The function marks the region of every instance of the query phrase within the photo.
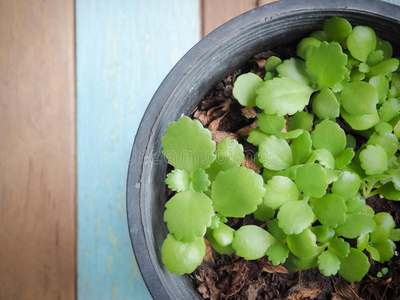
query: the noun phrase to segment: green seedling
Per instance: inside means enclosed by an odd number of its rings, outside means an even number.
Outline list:
[[[249,73],[240,75],[234,85],[233,94],[242,106],[256,106],[262,111],[258,116],[257,127],[250,132],[247,141],[257,148],[254,159],[259,168],[259,173],[241,166],[244,158],[244,147],[236,140],[227,138],[216,144],[212,139],[211,133],[196,120],[184,116],[169,126],[161,142],[164,155],[175,169],[168,174],[165,183],[175,194],[166,204],[164,219],[170,232],[162,246],[162,260],[170,272],[181,274],[190,273],[201,263],[205,253],[204,235],[216,252],[223,254],[235,254],[251,261],[266,256],[274,265],[283,264],[292,271],[317,267],[326,276],[339,274],[350,283],[361,280],[370,268],[369,258],[380,263],[390,260],[395,254],[396,242],[400,241],[400,229],[388,212],[375,213],[366,203],[366,198],[379,194],[389,200],[400,201],[400,158],[398,153],[400,133],[400,78],[398,58],[392,58],[393,50],[389,42],[380,39],[369,26],[353,26],[344,18],[334,17],[327,20],[320,30],[301,40],[297,48],[298,56],[285,60],[272,56],[265,63],[265,78]],[[250,213],[264,225],[260,227],[252,224],[231,228],[226,217],[243,218]],[[387,274],[387,268],[383,268],[376,276],[381,277]]]

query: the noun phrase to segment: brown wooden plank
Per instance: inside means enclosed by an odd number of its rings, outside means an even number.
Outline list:
[[[75,83],[74,14],[74,0],[47,1],[43,0],[0,0],[0,215],[0,299],[74,299],[76,294],[76,201]]]
[[[201,9],[202,17],[202,35],[203,37],[224,23],[237,16],[247,11],[255,8],[259,6],[267,4],[278,0],[202,0],[202,5]]]

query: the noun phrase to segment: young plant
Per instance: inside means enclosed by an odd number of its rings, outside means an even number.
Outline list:
[[[400,85],[399,60],[392,57],[393,51],[390,43],[377,37],[373,29],[366,26],[353,26],[344,18],[334,17],[326,20],[323,29],[300,41],[297,48],[297,56],[286,60],[273,56],[266,61],[264,79],[253,73],[241,74],[234,85],[233,94],[242,106],[256,106],[262,111],[258,116],[257,127],[250,132],[247,140],[259,150],[253,155],[259,165],[259,173],[241,166],[244,156],[244,147],[235,140],[226,138],[216,145],[209,131],[201,126],[199,121],[184,117],[170,124],[162,141],[163,153],[175,169],[167,175],[166,183],[176,194],[167,202],[164,218],[170,232],[162,247],[162,259],[168,270],[179,274],[190,273],[200,264],[205,253],[204,234],[216,252],[223,254],[234,253],[251,261],[266,256],[274,265],[283,264],[291,271],[318,267],[325,276],[339,274],[349,282],[360,281],[367,273],[370,267],[369,257],[382,264],[393,257],[400,234],[392,216],[385,212],[376,213],[365,203],[368,197],[379,194],[389,200],[400,201],[400,159],[398,154],[400,133]],[[253,213],[254,217],[265,223],[263,228],[250,224],[235,230],[228,226],[227,217],[242,218]]]

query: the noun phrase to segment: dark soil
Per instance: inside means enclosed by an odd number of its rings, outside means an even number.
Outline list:
[[[207,299],[353,299],[400,299],[400,258],[397,250],[394,257],[389,262],[381,264],[370,259],[371,265],[369,272],[361,282],[349,284],[339,275],[325,277],[317,268],[296,272],[290,272],[283,265],[274,266],[265,258],[253,261],[248,261],[235,255],[221,255],[214,251],[206,240],[207,250],[203,263],[191,275],[197,289],[202,296]],[[285,59],[295,56],[295,51],[291,48],[278,48],[273,51],[262,52],[256,55],[241,69],[228,76],[209,93],[193,113],[192,117],[199,120],[202,124],[212,132],[213,138],[217,143],[226,137],[235,138],[244,145],[245,150],[249,155],[245,155],[244,166],[257,170],[252,157],[256,149],[246,141],[249,131],[256,127],[257,116],[260,111],[256,108],[241,106],[232,95],[233,84],[239,75],[250,71],[264,77],[265,73],[264,66],[266,59],[272,55]],[[398,228],[400,223],[400,203],[383,199],[377,196],[367,199],[367,203],[377,212],[384,211],[391,213]],[[256,224],[265,228],[267,224],[256,220],[251,215],[242,220],[236,219],[230,219],[229,224],[234,228],[244,224]],[[381,278],[377,278],[377,273],[385,267],[390,271]],[[362,137],[357,137],[358,142],[362,142]]]

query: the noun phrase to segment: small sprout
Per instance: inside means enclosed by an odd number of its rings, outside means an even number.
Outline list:
[[[260,227],[253,225],[246,225],[241,227],[235,232],[232,244],[232,246],[235,250],[237,255],[244,258],[248,260],[253,260],[258,259],[264,256],[270,246],[277,243],[277,239],[273,237],[270,233]]]
[[[283,116],[287,114],[293,114],[304,109],[305,105],[309,103],[310,96],[313,91],[309,86],[289,78],[275,78],[265,82],[257,90],[256,105],[271,114],[275,114]]]
[[[383,267],[381,271],[383,275],[387,275],[388,273],[388,268],[385,267],[384,269]]]
[[[168,234],[168,235],[162,246],[162,261],[170,272],[180,274],[190,273],[194,271],[198,265],[200,265],[202,261],[205,254],[205,245],[203,237],[197,237],[194,241],[190,242],[186,242],[177,240],[172,234]]]
[[[256,99],[257,95],[256,91],[261,84],[263,83],[263,79],[257,75],[253,73],[247,73],[239,76],[235,82],[232,93],[234,97],[244,106],[256,106]]]
[[[360,61],[365,62],[368,56],[371,52],[375,50],[377,42],[377,38],[374,30],[367,26],[356,26],[347,38],[347,46],[352,56]]]
[[[216,177],[212,184],[211,198],[213,201],[213,206],[217,212],[227,217],[242,217],[255,211],[258,205],[262,202],[262,198],[265,193],[265,189],[263,186],[263,180],[261,176],[253,171],[244,167],[235,167],[219,173]]]
[[[181,192],[188,189],[190,185],[190,177],[189,175],[186,171],[182,170],[173,170],[168,174],[166,179],[165,182],[168,186],[168,188],[172,189],[172,190],[177,192]]]
[[[317,83],[319,87],[332,87],[343,80],[347,71],[346,67],[347,59],[347,55],[343,53],[340,44],[334,42],[330,43],[326,42],[322,42],[320,45],[312,47],[308,52],[306,58],[307,71],[312,79]]]

